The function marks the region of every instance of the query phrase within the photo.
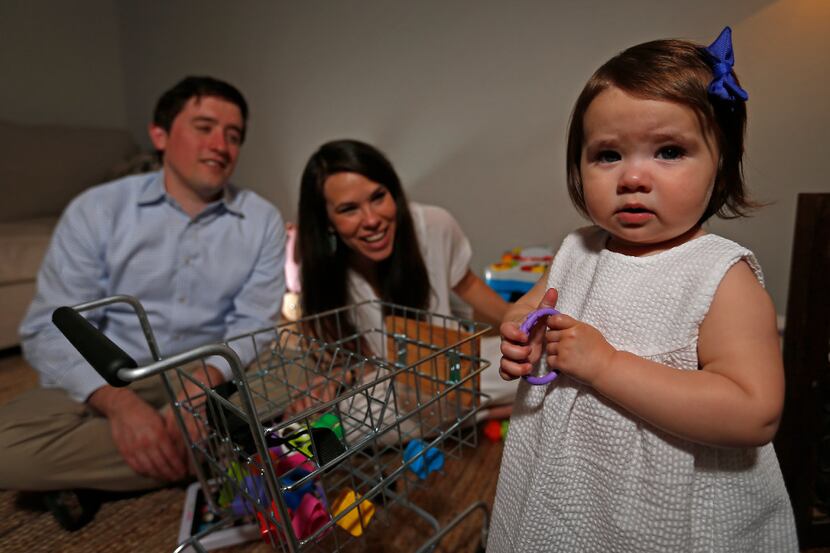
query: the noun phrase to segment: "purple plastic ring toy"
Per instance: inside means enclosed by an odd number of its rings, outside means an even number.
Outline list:
[[[528,314],[520,326],[520,330],[526,334],[529,334],[531,330],[540,319],[549,316],[561,313],[554,308],[540,308]],[[558,375],[556,371],[551,371],[543,376],[524,375],[523,377],[529,384],[536,385],[545,385],[553,381]]]

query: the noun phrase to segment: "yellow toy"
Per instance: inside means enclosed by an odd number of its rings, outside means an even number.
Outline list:
[[[338,525],[350,533],[353,537],[358,537],[362,535],[364,529],[368,524],[375,512],[375,507],[371,501],[365,499],[361,501],[356,506],[357,498],[356,493],[350,489],[344,489],[331,504],[331,512],[334,519],[344,510],[350,509],[344,516],[336,521]]]

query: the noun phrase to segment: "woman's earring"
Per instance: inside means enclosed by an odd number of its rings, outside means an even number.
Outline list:
[[[329,248],[331,253],[335,253],[337,249],[337,237],[335,232],[329,229],[328,234]]]

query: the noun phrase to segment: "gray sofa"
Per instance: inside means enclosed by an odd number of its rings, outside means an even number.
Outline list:
[[[71,199],[86,188],[129,172],[136,159],[138,148],[127,131],[53,126],[33,126],[0,121],[0,181],[4,197],[0,203],[0,316],[0,350],[19,344],[18,327],[34,294],[36,275],[58,217]]]

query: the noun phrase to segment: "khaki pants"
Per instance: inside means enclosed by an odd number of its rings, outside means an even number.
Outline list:
[[[36,388],[0,407],[0,489],[47,490],[86,488],[114,491],[129,491],[164,487],[165,482],[138,475],[124,462],[112,438],[109,421],[84,403],[74,402],[63,390]],[[279,353],[280,360],[274,361],[270,352],[266,350],[260,363],[249,366],[249,372],[261,367],[274,368],[273,375],[261,377],[253,376],[248,381],[257,413],[267,415],[267,405],[286,405],[297,390],[307,388],[315,373],[311,370],[325,369],[325,363],[319,366],[301,351],[283,347]],[[169,403],[159,376],[133,382],[129,388],[158,410]],[[489,389],[486,379],[482,378],[482,389],[497,398],[512,400],[516,383],[506,383],[497,376],[497,365],[488,369],[497,381],[493,390]],[[175,389],[178,378],[171,378]],[[199,370],[197,362],[191,370]]]
[[[36,388],[0,407],[0,488],[24,490],[50,490],[86,488],[114,491],[132,491],[163,487],[166,483],[136,474],[120,455],[112,438],[109,421],[84,403],[79,403],[69,398],[63,390]],[[129,388],[158,410],[169,402],[159,376],[132,383]]]
[[[0,489],[40,491],[83,488],[117,491],[132,491],[159,488],[169,483],[139,475],[132,470],[120,454],[112,438],[109,420],[87,405],[70,399],[63,390],[36,388],[0,407]],[[286,349],[281,351],[281,357],[293,360],[284,366],[271,360],[272,353],[265,351],[259,363],[252,364],[249,370],[278,365],[272,377],[252,378],[248,383],[258,413],[268,405],[284,405],[288,403],[288,391],[284,382],[287,377],[296,389],[306,384],[303,353]],[[160,375],[132,382],[128,387],[157,410],[170,403]],[[196,362],[181,369],[196,376],[202,369],[202,362]],[[167,371],[175,393],[180,389],[181,379],[175,376],[175,371]]]

